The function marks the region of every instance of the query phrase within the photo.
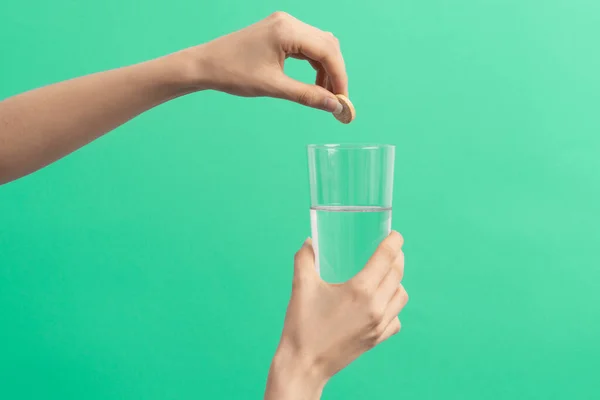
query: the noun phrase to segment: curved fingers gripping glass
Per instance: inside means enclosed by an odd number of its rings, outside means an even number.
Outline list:
[[[382,144],[334,144],[330,145],[308,145],[308,160],[311,201],[311,229],[317,269],[324,280],[334,283],[345,282],[361,270],[380,242],[390,233],[391,225],[394,158],[395,146]]]

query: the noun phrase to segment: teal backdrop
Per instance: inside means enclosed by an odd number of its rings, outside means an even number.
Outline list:
[[[309,234],[309,197],[305,145],[314,142],[383,142],[397,145],[393,227],[406,236],[406,286],[412,299],[402,315],[403,331],[341,372],[325,388],[324,399],[596,399],[600,397],[600,227],[600,2],[593,0],[385,0],[338,2],[280,0],[276,1],[107,0],[92,2],[34,0],[4,3],[0,12],[0,98],[68,78],[150,59],[237,30],[280,9],[340,37],[358,119],[346,127],[324,113],[277,100],[237,98],[218,93],[197,93],[158,107],[55,164],[0,188],[0,399],[261,399],[270,360],[277,345],[290,289],[293,254]],[[314,79],[310,67],[294,60],[288,68],[291,75],[308,81]]]

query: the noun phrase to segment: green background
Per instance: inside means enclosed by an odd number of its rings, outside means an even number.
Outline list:
[[[159,1],[107,0],[91,2],[33,0],[3,4],[0,13],[0,98],[71,77],[142,61],[208,40],[251,23],[279,9],[340,37],[350,77],[350,93],[359,117],[346,127],[324,113],[273,99],[244,99],[210,92],[191,95],[154,109],[70,156],[34,174],[0,188],[0,399],[260,399],[270,360],[277,344],[290,288],[293,255],[309,232],[309,203],[305,145],[312,142],[385,142],[397,145],[393,226],[406,236],[406,286],[412,300],[402,314],[403,332],[370,352],[334,378],[323,393],[326,399],[398,398],[403,399],[591,399],[600,396],[597,377],[600,366],[600,108],[600,3],[595,0],[458,0],[330,2],[318,1]],[[297,61],[289,68],[291,75],[311,81],[313,70]]]

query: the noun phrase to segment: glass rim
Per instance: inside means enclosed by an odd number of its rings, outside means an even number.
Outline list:
[[[306,148],[313,149],[333,149],[356,150],[371,150],[386,149],[395,148],[395,145],[388,144],[374,143],[341,143],[335,144],[308,144]]]

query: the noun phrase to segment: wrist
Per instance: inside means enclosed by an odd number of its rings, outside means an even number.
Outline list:
[[[204,46],[200,45],[198,46],[182,50],[164,57],[165,63],[170,65],[170,70],[174,85],[185,94],[209,89],[210,85],[210,80],[208,72],[208,67],[204,51]]]
[[[324,375],[307,358],[288,347],[280,345],[273,359],[269,373],[265,398],[267,400],[277,399],[278,400],[294,400],[298,399],[307,400],[320,399],[322,391],[327,381]]]
[[[188,49],[174,53],[146,62],[133,66],[139,71],[134,75],[147,82],[151,82],[153,88],[159,89],[163,96],[168,96],[163,101],[206,89],[208,88],[205,68],[202,62],[192,49]]]

